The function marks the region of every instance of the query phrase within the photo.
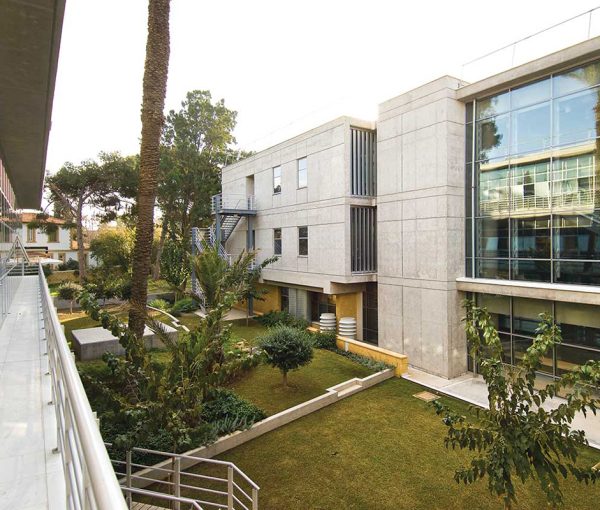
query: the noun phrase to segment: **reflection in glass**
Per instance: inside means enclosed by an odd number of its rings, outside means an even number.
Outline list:
[[[541,151],[549,147],[551,143],[550,122],[550,101],[518,110],[512,112],[511,123],[511,143],[510,154],[516,154],[537,151]]]
[[[477,121],[476,127],[477,149],[477,160],[487,160],[508,156],[510,117],[509,113],[489,119]]]
[[[483,218],[477,220],[477,230],[479,234],[478,245],[478,255],[482,257],[497,257],[504,258],[509,256],[509,248],[508,239],[509,241],[508,219],[501,219]]]
[[[544,160],[533,163],[514,165],[511,168],[511,215],[526,215],[537,213],[548,214],[550,209],[550,186],[548,181],[550,164],[549,160]]]
[[[476,108],[476,115],[477,119],[485,118],[506,112],[510,109],[510,93],[506,92],[498,95],[477,101]]]
[[[554,145],[563,145],[595,138],[597,135],[597,117],[596,110],[598,103],[599,95],[599,89],[594,89],[555,99],[554,104],[553,127]]]
[[[600,217],[596,212],[592,215],[572,216],[554,216],[554,233],[553,246],[555,258],[564,259],[600,259]]]
[[[551,282],[551,262],[547,260],[515,259],[511,260],[511,274],[513,280],[540,281],[543,282]]]
[[[506,296],[489,294],[477,294],[477,306],[485,309],[489,312],[494,325],[498,331],[510,332],[510,297]]]
[[[556,375],[561,376],[577,367],[586,363],[589,361],[600,361],[600,352],[584,349],[575,348],[565,345],[559,345],[556,349]]]
[[[553,93],[555,97],[567,94],[579,90],[600,84],[600,62],[595,62],[586,66],[580,67],[555,76],[553,86],[554,90]]]
[[[550,99],[551,89],[550,79],[549,78],[520,87],[512,90],[511,95],[511,108],[513,110],[544,101]]]
[[[595,206],[595,178],[594,173],[595,159],[592,154],[583,154],[578,156],[561,158],[553,160],[552,181],[552,206],[555,213],[570,211],[591,213]]]
[[[600,286],[600,262],[580,261],[575,262],[558,260],[554,262],[554,280],[556,283],[579,284]]]
[[[476,266],[476,278],[497,279],[509,279],[509,263],[508,259],[477,259]]]
[[[513,335],[513,363],[516,364],[521,361],[526,351],[532,344],[532,339]],[[539,371],[543,373],[553,374],[553,361],[552,356],[554,355],[550,352],[541,358],[541,365]]]
[[[545,313],[552,314],[552,302],[534,299],[520,298],[513,298],[513,299],[513,333],[528,336],[535,336],[535,332],[540,321],[540,314]]]
[[[507,167],[498,167],[495,165],[485,164],[481,164],[479,175],[479,211],[482,216],[486,216],[498,214],[507,214],[509,209],[509,171]]]
[[[539,258],[550,259],[550,216],[535,218],[515,219],[511,220],[512,257],[519,258]]]
[[[555,306],[555,320],[560,325],[563,339],[563,343],[583,346],[600,349],[600,311],[597,306],[574,303],[557,302]]]

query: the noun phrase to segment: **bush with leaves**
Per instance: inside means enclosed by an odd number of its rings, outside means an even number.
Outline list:
[[[488,388],[488,409],[475,408],[476,418],[475,423],[435,401],[436,412],[443,416],[443,422],[448,428],[445,447],[467,449],[476,453],[469,465],[455,472],[454,481],[469,484],[487,477],[489,491],[503,500],[505,509],[509,509],[516,500],[515,482],[519,480],[523,483],[530,479],[538,480],[550,506],[561,506],[563,498],[559,480],[571,475],[579,482],[594,483],[600,474],[591,467],[580,467],[576,463],[580,449],[588,444],[583,431],[570,429],[577,412],[596,414],[600,401],[594,391],[600,383],[600,362],[589,362],[572,370],[559,380],[546,385],[540,390],[535,389],[536,372],[541,368],[543,357],[562,341],[560,329],[547,314],[542,314],[532,345],[527,349],[518,365],[509,367],[502,362],[502,344],[491,317],[485,308],[479,308],[471,301],[466,301],[465,327],[471,356],[479,363],[480,371]],[[544,409],[544,403],[566,390],[568,395],[565,401],[551,410]]]
[[[167,240],[164,245],[161,256],[160,263],[160,273],[162,277],[171,287],[175,293],[176,299],[180,299],[184,295],[189,277],[191,273],[186,246],[182,240]]]
[[[73,311],[73,302],[77,299],[79,294],[82,290],[81,286],[73,282],[68,281],[62,283],[58,288],[58,297],[63,300],[70,301],[70,313],[74,312]]]
[[[299,329],[306,329],[309,325],[308,321],[302,318],[295,317],[286,311],[271,311],[255,318],[259,323],[267,327],[273,327],[279,325],[283,325],[293,327]]]
[[[152,300],[148,303],[149,306],[163,311],[168,311],[171,307],[172,306],[168,301],[161,299],[157,298]]]
[[[337,341],[337,335],[335,331],[318,331],[320,332],[311,333],[310,336],[312,343],[315,348],[331,350],[336,350],[337,348],[336,339]]]
[[[198,309],[198,304],[192,297],[187,297],[177,301],[172,305],[170,309],[170,313],[178,318],[182,313],[189,313],[194,311]]]
[[[270,329],[267,334],[259,339],[259,345],[265,354],[267,362],[281,371],[283,375],[283,385],[285,388],[288,384],[287,375],[289,371],[297,369],[311,362],[313,357],[313,350],[311,342],[307,332],[287,326],[279,325]]]
[[[69,257],[68,261],[59,264],[57,269],[60,271],[73,270],[78,270],[79,268],[79,263],[75,260]]]
[[[202,418],[207,422],[212,424],[217,430],[217,435],[227,434],[239,429],[245,429],[251,427],[254,423],[263,419],[267,416],[265,412],[253,404],[242,398],[232,391],[224,388],[219,388],[212,392],[210,400],[204,402],[202,410]]]

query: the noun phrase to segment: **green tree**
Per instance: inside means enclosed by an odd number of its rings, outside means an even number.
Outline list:
[[[68,282],[68,281],[61,284],[58,290],[58,295],[60,299],[66,300],[70,302],[70,313],[73,314],[73,302],[78,296],[82,289],[82,287],[73,282]]]
[[[122,226],[116,228],[109,228],[101,229],[97,236],[90,242],[90,249],[91,255],[98,263],[102,267],[106,269],[119,268],[124,272],[130,271],[134,235],[132,231]]]
[[[169,22],[170,12],[170,0],[149,0],[148,9],[148,31],[143,83],[143,94],[141,118],[142,122],[142,132],[140,154],[139,183],[136,205],[137,209],[136,235],[133,254],[132,283],[129,317],[129,329],[141,340],[145,326],[148,277],[150,273],[150,268],[154,229],[154,212],[158,182],[158,172],[160,157],[160,140],[164,122],[164,107],[169,64],[170,44]]]
[[[179,111],[171,110],[168,114],[163,132],[163,146],[161,156],[158,204],[162,214],[162,229],[158,249],[161,254],[166,239],[170,237],[188,242],[191,228],[195,226],[207,226],[211,221],[211,197],[221,190],[221,169],[223,165],[234,162],[248,153],[236,153],[232,147],[235,142],[232,132],[235,126],[237,113],[225,107],[224,100],[213,101],[209,91],[195,90],[187,93]],[[158,262],[153,269],[154,279],[159,277]]]
[[[586,483],[595,482],[599,474],[590,467],[584,468],[576,465],[579,450],[587,444],[584,432],[570,429],[575,413],[596,412],[599,402],[593,389],[600,383],[600,362],[589,362],[539,390],[535,389],[536,371],[540,369],[543,357],[561,342],[561,332],[550,316],[543,314],[534,340],[517,366],[508,366],[502,363],[502,347],[498,333],[487,310],[476,307],[472,301],[466,301],[465,327],[471,355],[479,362],[480,372],[488,387],[488,409],[476,408],[476,418],[473,422],[465,416],[461,416],[438,403],[434,404],[448,430],[445,447],[467,449],[476,453],[469,465],[455,472],[455,481],[468,484],[487,477],[489,491],[503,500],[506,510],[516,502],[515,483],[517,479],[523,483],[530,479],[537,480],[545,494],[549,504],[555,507],[561,505],[563,496],[560,487],[560,478],[566,478],[569,473],[578,480]],[[544,402],[564,391],[569,392],[566,401],[550,411],[543,407]]]
[[[161,266],[161,275],[171,286],[175,292],[175,299],[179,301],[186,291],[187,282],[190,276],[190,266],[188,262],[188,254],[181,241],[173,240],[168,240],[163,249],[160,262]]]
[[[101,221],[108,221],[114,219],[119,212],[124,210],[137,185],[136,168],[136,157],[124,157],[117,153],[99,153],[99,161],[87,160],[78,165],[67,162],[58,172],[47,177],[46,182],[49,202],[55,204],[55,212],[75,224],[80,277],[80,284],[85,276],[84,230],[83,221],[86,208],[93,208]]]
[[[297,369],[311,362],[313,357],[313,348],[307,332],[287,326],[279,325],[271,329],[265,336],[260,339],[260,346],[265,353],[267,362],[281,371],[283,376],[283,386],[287,388],[288,384],[287,376],[289,371]]]

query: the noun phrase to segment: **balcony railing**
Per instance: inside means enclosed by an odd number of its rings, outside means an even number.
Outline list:
[[[67,509],[127,510],[127,506],[106,450],[94,415],[92,411],[54,306],[44,274],[40,264],[39,269],[39,281],[44,328],[49,361],[49,369],[52,380],[53,400],[56,412],[58,450],[62,457],[65,478]]]
[[[544,196],[528,196],[530,197],[517,196],[510,198],[505,197],[500,199],[482,200],[480,204],[480,209],[482,214],[494,216],[503,216],[523,214],[526,215],[537,214],[550,214],[551,209],[553,213],[589,213],[595,209],[596,197],[596,192],[593,190],[581,190],[571,193],[567,193],[552,197]]]
[[[217,194],[212,197],[211,204],[211,209],[213,214],[224,210],[251,211],[256,211],[256,204],[254,195],[236,194]]]

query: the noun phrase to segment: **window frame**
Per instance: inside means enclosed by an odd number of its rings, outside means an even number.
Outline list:
[[[304,189],[308,187],[308,165],[307,156],[297,159],[297,189]],[[305,183],[302,186],[300,181],[301,169],[303,170]],[[304,162],[304,168],[302,169],[300,166],[301,162]]]
[[[282,228],[274,228],[273,231],[273,251],[274,255],[278,255],[281,256],[282,254]],[[277,241],[279,241],[279,251],[277,251]],[[277,230],[279,233],[279,237],[277,237]]]
[[[48,243],[59,243],[60,241],[60,228],[57,226],[55,230],[48,231],[47,235]]]
[[[272,181],[273,195],[277,195],[281,194],[282,188],[282,174],[281,165],[277,165],[277,166],[272,167]],[[279,189],[277,192],[276,187],[276,178],[277,178],[279,183],[278,185]],[[277,170],[279,173],[277,177],[275,174]]]
[[[36,227],[32,227],[28,225],[27,228],[27,243],[33,243],[37,242],[37,229]]]
[[[308,226],[298,226],[298,257],[308,257],[309,249],[309,233]],[[305,250],[302,249],[302,241],[305,241],[305,249],[306,253],[301,253]],[[304,236],[301,235],[301,229],[306,229],[306,235]]]

